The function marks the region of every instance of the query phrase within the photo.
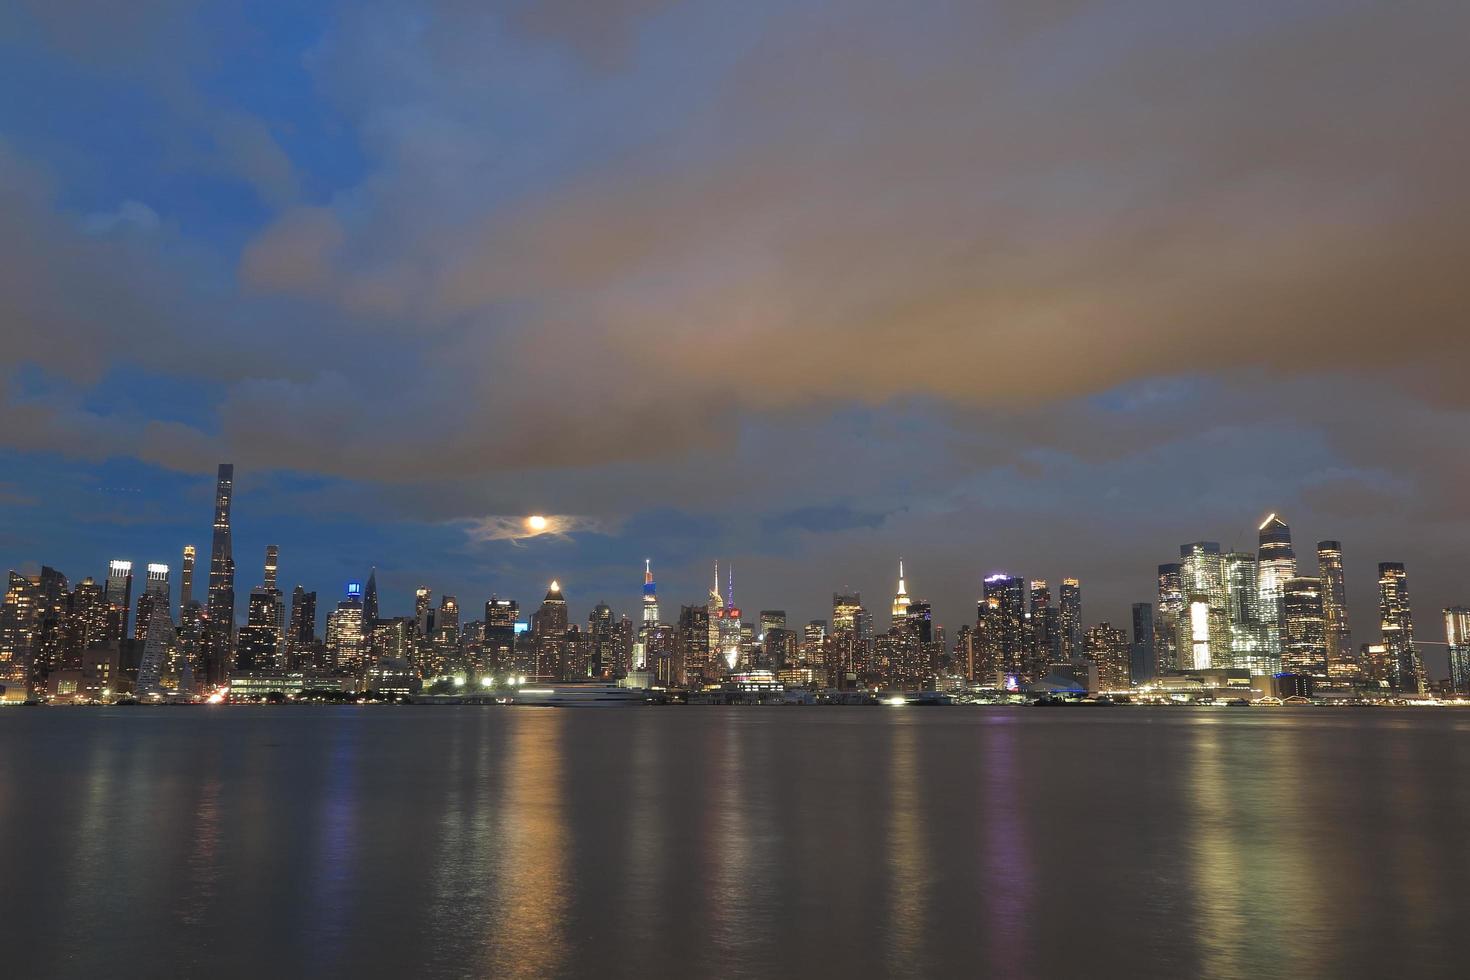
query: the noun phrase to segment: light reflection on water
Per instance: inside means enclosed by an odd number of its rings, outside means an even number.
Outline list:
[[[8,935],[9,976],[295,975],[350,976],[1064,976],[1460,976],[1470,857],[1461,842],[1470,814],[1470,717],[1456,712],[677,708],[613,710],[304,708],[20,710],[0,714],[0,839],[6,843],[0,917]]]

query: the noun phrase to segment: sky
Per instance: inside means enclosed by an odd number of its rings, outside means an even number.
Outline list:
[[[177,563],[185,543],[207,553],[215,465],[236,464],[235,549],[241,595],[258,581],[266,543],[281,546],[281,579],[333,596],[376,565],[386,615],[408,611],[421,584],[473,608],[493,591],[532,607],[555,576],[579,616],[600,599],[632,612],[649,557],[668,617],[705,595],[715,558],[733,567],[739,606],[786,609],[794,622],[828,615],[833,590],[860,589],[884,628],[898,564],[950,630],[969,620],[985,574],[1082,579],[1086,621],[1126,622],[1130,603],[1154,598],[1156,566],[1196,539],[1250,550],[1266,513],[1285,515],[1310,574],[1317,539],[1343,541],[1355,640],[1376,640],[1376,563],[1406,562],[1421,640],[1443,640],[1442,605],[1470,602],[1470,275],[1470,62],[1463,57],[1470,7],[1460,2],[878,2],[607,0],[100,4],[21,0],[0,7],[0,240],[0,564],[100,576],[111,558]],[[559,533],[514,538],[531,513],[554,515]]]

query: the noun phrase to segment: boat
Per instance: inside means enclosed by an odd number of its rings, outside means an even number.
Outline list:
[[[568,707],[580,706],[619,706],[644,704],[650,702],[650,693],[647,689],[622,687],[611,682],[594,682],[527,686],[516,688],[509,699],[509,703],[519,705]]]

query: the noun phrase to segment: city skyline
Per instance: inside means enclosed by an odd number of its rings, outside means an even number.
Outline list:
[[[1290,515],[1303,562],[1315,540],[1343,540],[1349,608],[1371,609],[1380,560],[1411,568],[1419,636],[1441,633],[1428,611],[1466,602],[1467,513],[1466,286],[1456,271],[1470,239],[1464,181],[1470,146],[1442,126],[1462,102],[1464,9],[1402,12],[1318,1],[1059,8],[1023,3],[920,5],[903,18],[868,0],[833,10],[799,3],[540,4],[479,10],[390,2],[325,9],[268,3],[232,10],[165,4],[76,15],[27,1],[0,17],[0,82],[45,96],[0,108],[0,253],[6,257],[0,332],[0,563],[95,570],[111,556],[177,565],[182,544],[198,547],[196,593],[206,593],[211,547],[196,527],[220,459],[238,464],[252,513],[237,517],[232,548],[247,561],[277,542],[285,571],[326,596],[374,567],[394,608],[422,581],[465,596],[491,587],[533,598],[555,576],[577,597],[622,603],[628,568],[652,557],[665,603],[701,595],[710,558],[733,560],[753,602],[814,611],[832,588],[888,596],[895,556],[908,558],[913,588],[951,625],[991,572],[1086,583],[1090,621],[1125,622],[1179,544],[1205,538],[1247,552],[1266,512]],[[554,517],[541,537],[517,541],[522,517]]]

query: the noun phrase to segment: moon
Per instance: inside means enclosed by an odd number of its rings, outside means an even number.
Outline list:
[[[534,532],[541,532],[546,530],[548,526],[548,519],[542,515],[537,514],[529,516],[526,520],[526,524],[529,529]]]

